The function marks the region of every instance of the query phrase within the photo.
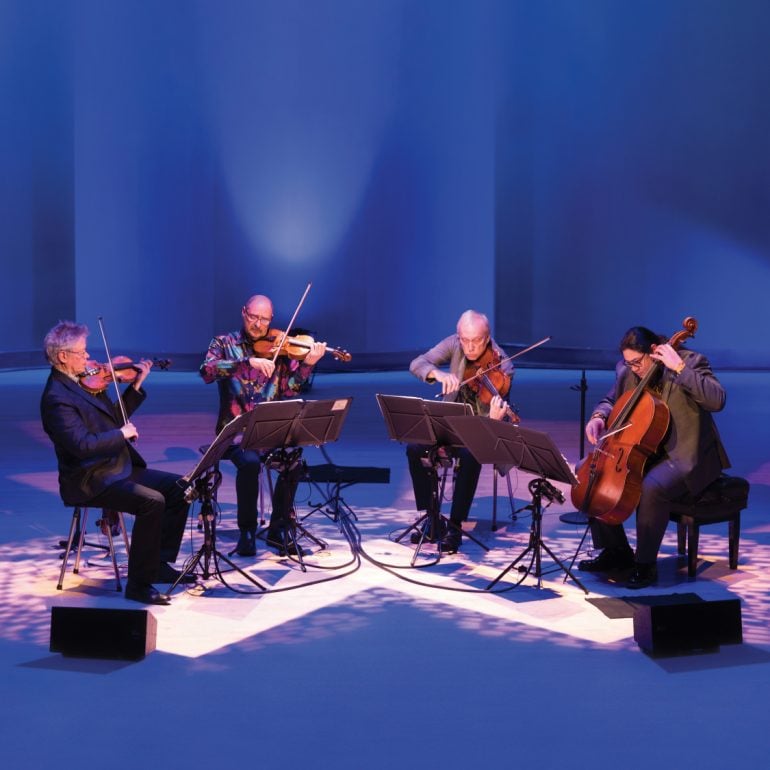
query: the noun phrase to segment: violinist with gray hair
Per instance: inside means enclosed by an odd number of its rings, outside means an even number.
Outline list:
[[[147,604],[169,604],[169,597],[154,587],[153,582],[174,583],[181,574],[169,564],[176,561],[187,518],[188,508],[178,475],[150,469],[131,443],[139,434],[135,424],[123,420],[119,404],[113,403],[106,390],[91,392],[83,386],[82,379],[88,360],[87,344],[88,327],[69,321],[62,321],[50,330],[44,339],[45,353],[52,368],[41,398],[41,415],[43,426],[54,445],[58,463],[60,494],[65,505],[105,508],[132,514],[135,518],[131,536],[125,598]],[[147,398],[143,386],[152,365],[151,360],[136,363],[137,376],[121,395],[126,414],[130,416]],[[194,577],[187,575],[184,582],[194,582]]]
[[[461,384],[466,377],[466,372],[485,357],[502,362],[506,355],[491,337],[489,320],[486,315],[474,310],[467,310],[459,318],[455,333],[445,338],[432,348],[412,361],[409,372],[426,383],[440,383],[444,400],[469,403],[475,414],[488,416],[500,421],[512,412],[503,397],[482,392],[480,388],[473,389]],[[450,525],[442,543],[442,550],[450,553],[458,551],[462,542],[462,523],[467,519],[480,476],[481,466],[466,448],[458,448],[451,451],[459,459],[449,520]],[[427,448],[423,445],[409,444],[406,449],[417,509],[421,511],[427,510],[433,493],[431,474],[422,462]],[[505,361],[498,366],[501,375],[512,379],[514,368],[510,361]],[[422,536],[420,532],[412,534],[412,542],[419,542]]]

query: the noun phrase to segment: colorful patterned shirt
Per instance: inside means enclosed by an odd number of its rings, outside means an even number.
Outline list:
[[[251,411],[259,402],[296,398],[302,385],[311,375],[313,366],[282,356],[277,357],[275,370],[272,377],[268,378],[250,366],[248,360],[251,354],[250,339],[242,328],[240,331],[214,337],[210,344],[204,361],[199,370],[201,376],[207,384],[216,381],[219,389],[220,406],[216,429],[218,433],[229,421],[243,413]]]

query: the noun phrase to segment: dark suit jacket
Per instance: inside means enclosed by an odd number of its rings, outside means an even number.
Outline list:
[[[133,466],[146,467],[146,463],[120,432],[122,422],[118,406],[89,393],[58,370],[52,369],[41,398],[41,416],[44,428],[53,442],[58,460],[60,494],[65,505],[83,505],[113,483],[129,476]],[[122,397],[128,416],[142,403],[146,395],[144,391],[138,391],[129,385]]]
[[[711,413],[719,411],[724,407],[726,396],[724,389],[715,376],[706,357],[693,351],[682,350],[678,351],[686,364],[685,369],[678,375],[664,367],[661,376],[661,399],[667,404],[670,414],[670,427],[660,447],[682,475],[690,493],[697,494],[720,475],[723,469],[730,467],[729,460],[721,441]],[[636,387],[640,379],[620,361],[616,368],[616,384],[594,410],[608,416],[615,402],[623,393]]]

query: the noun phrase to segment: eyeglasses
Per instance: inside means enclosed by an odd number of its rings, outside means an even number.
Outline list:
[[[81,350],[67,349],[63,349],[63,352],[67,352],[87,359],[88,353],[86,349]]]
[[[268,317],[249,313],[244,307],[242,311],[245,318],[248,322],[253,323],[258,322],[264,324],[269,324],[273,317]]]
[[[642,355],[634,359],[629,360],[624,358],[624,365],[629,368],[637,368],[641,367],[646,354],[642,354]]]
[[[477,347],[482,345],[486,343],[487,337],[483,336],[472,338],[468,338],[460,336],[459,339],[462,345],[469,347]]]

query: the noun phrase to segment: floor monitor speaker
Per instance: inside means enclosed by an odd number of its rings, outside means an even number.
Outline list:
[[[56,606],[52,608],[51,617],[50,651],[61,653],[66,656],[78,657],[138,660],[155,649],[157,623],[153,615],[146,609],[105,609]]]
[[[739,598],[715,601],[689,600],[678,603],[639,606],[635,611],[633,620],[634,638],[641,649],[653,655],[679,654],[717,649],[722,644],[742,643],[741,607]]]

